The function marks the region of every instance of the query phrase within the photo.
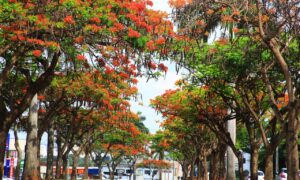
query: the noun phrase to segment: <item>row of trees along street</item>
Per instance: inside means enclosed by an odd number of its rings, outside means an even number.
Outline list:
[[[77,167],[77,158],[84,152],[87,156],[92,153],[97,165],[101,167],[105,155],[110,154],[112,160],[110,169],[113,173],[121,158],[128,156],[134,156],[144,152],[145,139],[142,124],[137,114],[133,113],[130,108],[129,99],[138,96],[136,85],[138,76],[143,75],[150,77],[155,77],[167,71],[167,67],[153,58],[156,54],[161,56],[160,61],[165,56],[164,43],[169,36],[173,33],[170,20],[166,20],[164,13],[148,9],[152,5],[152,1],[113,1],[109,0],[83,1],[66,0],[62,1],[49,1],[45,0],[25,1],[10,0],[0,2],[0,38],[1,47],[0,51],[1,61],[0,90],[0,180],[3,176],[6,138],[9,130],[13,127],[27,131],[27,143],[25,153],[25,160],[22,178],[29,180],[40,179],[39,150],[42,135],[47,131],[48,135],[47,179],[52,179],[53,149],[56,140],[57,151],[55,178],[64,178],[67,170],[68,155],[72,150],[73,158],[73,167]],[[71,178],[77,178],[74,170]],[[155,48],[148,46],[149,41]],[[16,170],[16,178],[20,171]]]
[[[240,177],[243,173],[243,158],[239,144],[236,145],[227,129],[226,124],[235,119],[239,127],[246,129],[251,157],[251,179],[257,179],[258,162],[263,158],[264,164],[265,179],[273,179],[273,157],[277,147],[285,141],[286,147],[286,164],[288,171],[288,179],[298,179],[299,161],[298,139],[299,133],[299,40],[299,1],[262,1],[258,0],[254,1],[233,1],[204,0],[182,1],[171,0],[169,4],[173,7],[172,16],[177,26],[178,37],[173,44],[174,60],[180,65],[188,69],[190,73],[182,82],[178,82],[179,88],[175,90],[171,90],[153,100],[152,105],[167,118],[163,125],[165,134],[176,138],[171,138],[168,145],[172,145],[171,152],[175,151],[176,157],[182,161],[182,165],[186,167],[192,166],[201,159],[202,163],[206,161],[205,157],[215,149],[221,148],[216,152],[225,154],[223,144],[229,146],[238,159]],[[223,172],[216,179],[225,179],[224,169],[217,168]],[[213,133],[206,140],[204,135],[199,138],[200,131],[207,135]],[[228,173],[227,179],[235,179],[234,173]],[[209,42],[211,36],[218,36],[213,43]],[[258,156],[263,147],[265,152],[263,156]],[[196,140],[203,142],[200,147]],[[210,141],[215,136],[218,141]],[[188,153],[189,157],[185,157],[186,153],[191,151],[195,152]],[[224,163],[222,158],[218,163]],[[216,158],[220,156],[212,155]]]
[[[273,179],[273,157],[277,147],[286,144],[286,164],[288,171],[288,180],[298,180],[299,154],[298,148],[300,97],[299,77],[300,37],[299,0],[276,1],[272,0],[169,0],[170,5],[173,9],[171,15],[149,8],[154,4],[149,0],[130,1],[108,0],[67,0],[55,1],[41,0],[29,1],[9,0],[0,2],[0,55],[1,59],[0,90],[0,178],[3,177],[6,138],[10,129],[27,131],[27,137],[23,179],[34,180],[40,179],[39,150],[42,135],[46,132],[48,136],[47,179],[52,179],[53,149],[55,142],[58,149],[55,178],[66,178],[68,155],[73,152],[73,168],[77,166],[79,155],[84,154],[92,159],[101,168],[108,153],[112,159],[108,164],[111,180],[116,168],[123,158],[132,159],[133,166],[139,156],[147,153],[143,145],[148,144],[146,132],[138,115],[131,111],[129,100],[137,97],[136,78],[142,76],[157,78],[169,69],[160,61],[169,60],[176,62],[177,67],[186,68],[189,73],[184,79],[177,82],[178,89],[168,91],[151,102],[153,107],[166,118],[162,125],[163,130],[157,133],[151,140],[160,160],[164,159],[165,151],[182,165],[184,179],[194,176],[194,167],[198,166],[198,177],[206,180],[208,156],[210,161],[210,179],[217,180],[226,178],[224,159],[226,147],[230,148],[238,160],[240,178],[243,173],[242,141],[238,139],[237,144],[225,125],[234,119],[239,127],[246,132],[247,146],[251,154],[251,179],[257,179],[258,164],[262,158],[265,163],[265,179]],[[226,179],[235,179],[235,173],[229,172]],[[214,33],[218,34],[214,42],[209,42]],[[76,174],[74,170],[71,177],[76,180]],[[161,167],[167,167],[165,163],[160,162]],[[258,154],[263,148],[265,153]]]

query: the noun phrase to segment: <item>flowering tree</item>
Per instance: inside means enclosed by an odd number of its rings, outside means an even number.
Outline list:
[[[164,19],[164,14],[147,8],[152,5],[152,1],[119,1],[115,0],[87,1],[83,0],[77,1],[70,0],[60,1],[48,1],[44,0],[28,1],[8,0],[0,3],[1,11],[1,44],[0,55],[2,60],[0,79],[1,99],[0,144],[1,148],[0,167],[0,178],[2,178],[5,141],[8,130],[15,121],[28,107],[33,96],[49,86],[55,74],[60,73],[69,75],[80,71],[84,68],[97,69],[105,69],[107,74],[116,71],[120,72],[120,76],[125,77],[138,74],[136,70],[141,70],[144,66],[147,70],[149,76],[157,76],[156,70],[166,71],[166,67],[162,64],[154,62],[151,55],[154,50],[163,56],[167,51],[164,45],[167,41],[167,37],[172,35],[172,27],[170,22]],[[19,91],[6,93],[11,89],[15,89]],[[22,84],[13,83],[17,78]],[[30,179],[37,179],[37,177],[30,177]]]
[[[298,88],[298,76],[299,66],[295,64],[298,60],[299,52],[297,48],[299,45],[298,30],[299,32],[299,8],[297,0],[285,1],[260,0],[252,1],[237,1],[233,0],[229,1],[200,1],[196,0],[190,1],[175,0],[170,2],[174,8],[173,15],[178,24],[178,32],[182,35],[178,37],[178,42],[174,46],[177,52],[181,54],[178,62],[192,69],[191,71],[196,72],[204,68],[208,74],[212,74],[214,66],[203,65],[201,62],[197,61],[207,41],[207,37],[219,26],[221,36],[215,41],[220,45],[229,45],[232,50],[241,45],[245,47],[242,52],[242,57],[251,54],[250,61],[254,58],[260,59],[252,64],[244,67],[244,72],[254,67],[257,72],[262,75],[263,85],[266,90],[269,102],[269,106],[278,121],[287,122],[287,149],[288,153],[287,160],[289,179],[297,179],[297,173],[299,168],[298,145],[299,121],[295,114],[299,108],[298,103],[299,99]],[[278,94],[284,95],[286,92],[288,96],[287,107],[289,107],[287,111],[283,111],[277,105]],[[208,63],[213,61],[212,56],[217,49],[210,49],[210,53],[205,53],[206,59]],[[237,41],[244,38],[249,39],[248,43],[244,46]],[[255,52],[252,48],[254,44],[262,53]],[[268,146],[268,139],[262,137],[264,145]],[[279,82],[284,86],[281,90],[276,87]],[[249,113],[254,117],[260,115],[253,111]],[[242,70],[236,67],[236,72]],[[241,60],[247,62],[246,58]]]
[[[158,160],[152,159],[154,160],[144,160],[140,163],[137,164],[137,167],[149,168],[150,170],[150,172],[152,180],[154,179],[154,177],[157,173],[157,172],[161,170],[170,168],[170,164],[163,160]]]

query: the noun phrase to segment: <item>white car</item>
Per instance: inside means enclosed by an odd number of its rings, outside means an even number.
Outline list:
[[[258,180],[264,180],[264,172],[262,171],[258,171]]]
[[[279,176],[279,180],[287,180],[287,168],[282,168],[280,173]]]
[[[258,178],[258,180],[264,180],[264,172],[263,171],[259,171],[257,172]],[[249,176],[248,179],[249,180],[252,178]]]

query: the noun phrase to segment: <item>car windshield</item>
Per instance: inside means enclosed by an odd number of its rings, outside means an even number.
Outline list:
[[[263,172],[259,171],[258,174],[259,176],[263,176],[265,174]]]

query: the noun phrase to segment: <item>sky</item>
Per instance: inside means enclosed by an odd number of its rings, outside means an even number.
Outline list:
[[[142,96],[142,101],[141,100],[136,102],[134,101],[131,102],[132,106],[132,110],[135,112],[140,112],[147,118],[144,122],[145,126],[149,129],[152,134],[159,130],[159,126],[163,119],[153,108],[149,107],[150,99],[154,99],[157,95],[158,96],[162,94],[166,91],[165,90],[177,88],[174,85],[177,80],[183,78],[182,74],[183,70],[176,74],[175,65],[176,64],[164,63],[169,69],[165,77],[161,77],[157,80],[152,79],[147,82],[147,78],[140,78],[138,85],[139,92]],[[153,9],[168,12],[166,13],[171,13],[171,9],[168,4],[168,0],[153,0]],[[220,36],[221,31],[217,27],[217,30],[209,36],[208,43],[211,43]],[[139,102],[143,103],[143,106],[139,105]]]
[[[151,133],[155,133],[159,128],[159,125],[162,120],[162,118],[153,108],[149,107],[150,101],[150,99],[154,99],[155,97],[160,95],[164,93],[165,91],[166,90],[175,88],[175,82],[179,79],[181,79],[181,73],[176,73],[175,67],[175,63],[171,64],[167,62],[165,63],[164,61],[164,64],[168,66],[169,69],[166,75],[161,77],[157,80],[151,79],[147,82],[147,78],[138,78],[139,82],[137,86],[138,86],[139,92],[142,96],[142,100],[135,101],[131,101],[131,107],[134,112],[141,112],[143,117],[144,115],[146,119],[144,122],[145,126],[149,129]],[[156,10],[166,11],[166,12],[170,13],[171,11],[170,7],[168,5],[168,0],[152,0],[153,2],[153,6],[152,8]],[[139,105],[139,102],[142,102],[143,105]]]
[[[154,80],[156,79],[151,79],[147,82],[147,78],[139,78],[138,88],[140,93],[142,97],[140,100],[136,101],[131,101],[131,109],[135,112],[140,112],[143,114],[140,114],[146,118],[144,122],[145,126],[149,129],[151,133],[155,133],[159,128],[159,125],[162,120],[162,118],[154,109],[149,106],[150,102],[150,99],[154,99],[155,97],[160,95],[164,93],[165,91],[166,90],[175,88],[175,82],[182,77],[180,72],[177,74],[175,70],[175,64],[165,63],[163,63],[169,67],[169,69],[166,75],[159,78],[160,79]],[[142,101],[142,105],[140,105],[141,103]]]

